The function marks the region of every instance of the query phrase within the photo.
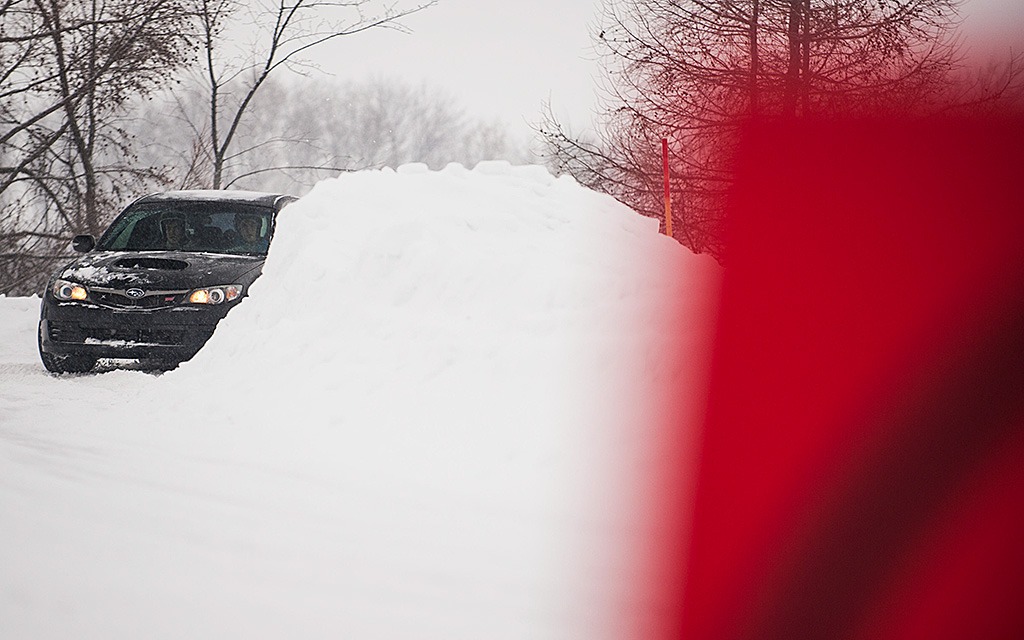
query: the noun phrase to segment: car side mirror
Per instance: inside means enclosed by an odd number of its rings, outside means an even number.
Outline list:
[[[92,250],[96,246],[95,238],[91,235],[78,235],[73,238],[72,245],[73,249],[78,252],[86,253]]]

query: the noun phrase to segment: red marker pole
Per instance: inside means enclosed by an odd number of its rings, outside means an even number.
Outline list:
[[[667,138],[662,138],[662,159],[664,179],[665,224],[665,234],[670,237],[673,237],[671,209],[671,197],[668,158],[668,143]]]

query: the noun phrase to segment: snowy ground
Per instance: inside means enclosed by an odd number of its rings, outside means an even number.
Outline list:
[[[554,179],[542,168],[486,163],[471,171],[454,165],[435,173],[416,165],[325,180],[284,212],[263,276],[196,359],[163,376],[120,370],[85,376],[47,376],[34,350],[38,299],[0,299],[0,638],[445,638],[591,639],[620,636],[638,596],[635,549],[644,473],[658,453],[651,430],[662,389],[690,389],[693,396],[707,333],[705,285],[718,274],[712,260],[694,256],[657,233],[656,224],[566,178]],[[683,321],[668,312],[683,305]]]

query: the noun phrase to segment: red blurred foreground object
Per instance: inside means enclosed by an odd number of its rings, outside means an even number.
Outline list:
[[[751,127],[740,149],[738,187],[730,214],[732,225],[710,381],[709,404],[700,447],[681,622],[672,634],[687,640],[853,638],[1024,638],[1024,121],[1008,120],[777,122]]]

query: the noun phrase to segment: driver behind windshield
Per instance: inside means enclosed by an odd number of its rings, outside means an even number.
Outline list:
[[[247,253],[266,253],[269,244],[264,227],[264,220],[262,216],[245,213],[236,213],[234,217],[234,225],[239,239],[229,250]]]

